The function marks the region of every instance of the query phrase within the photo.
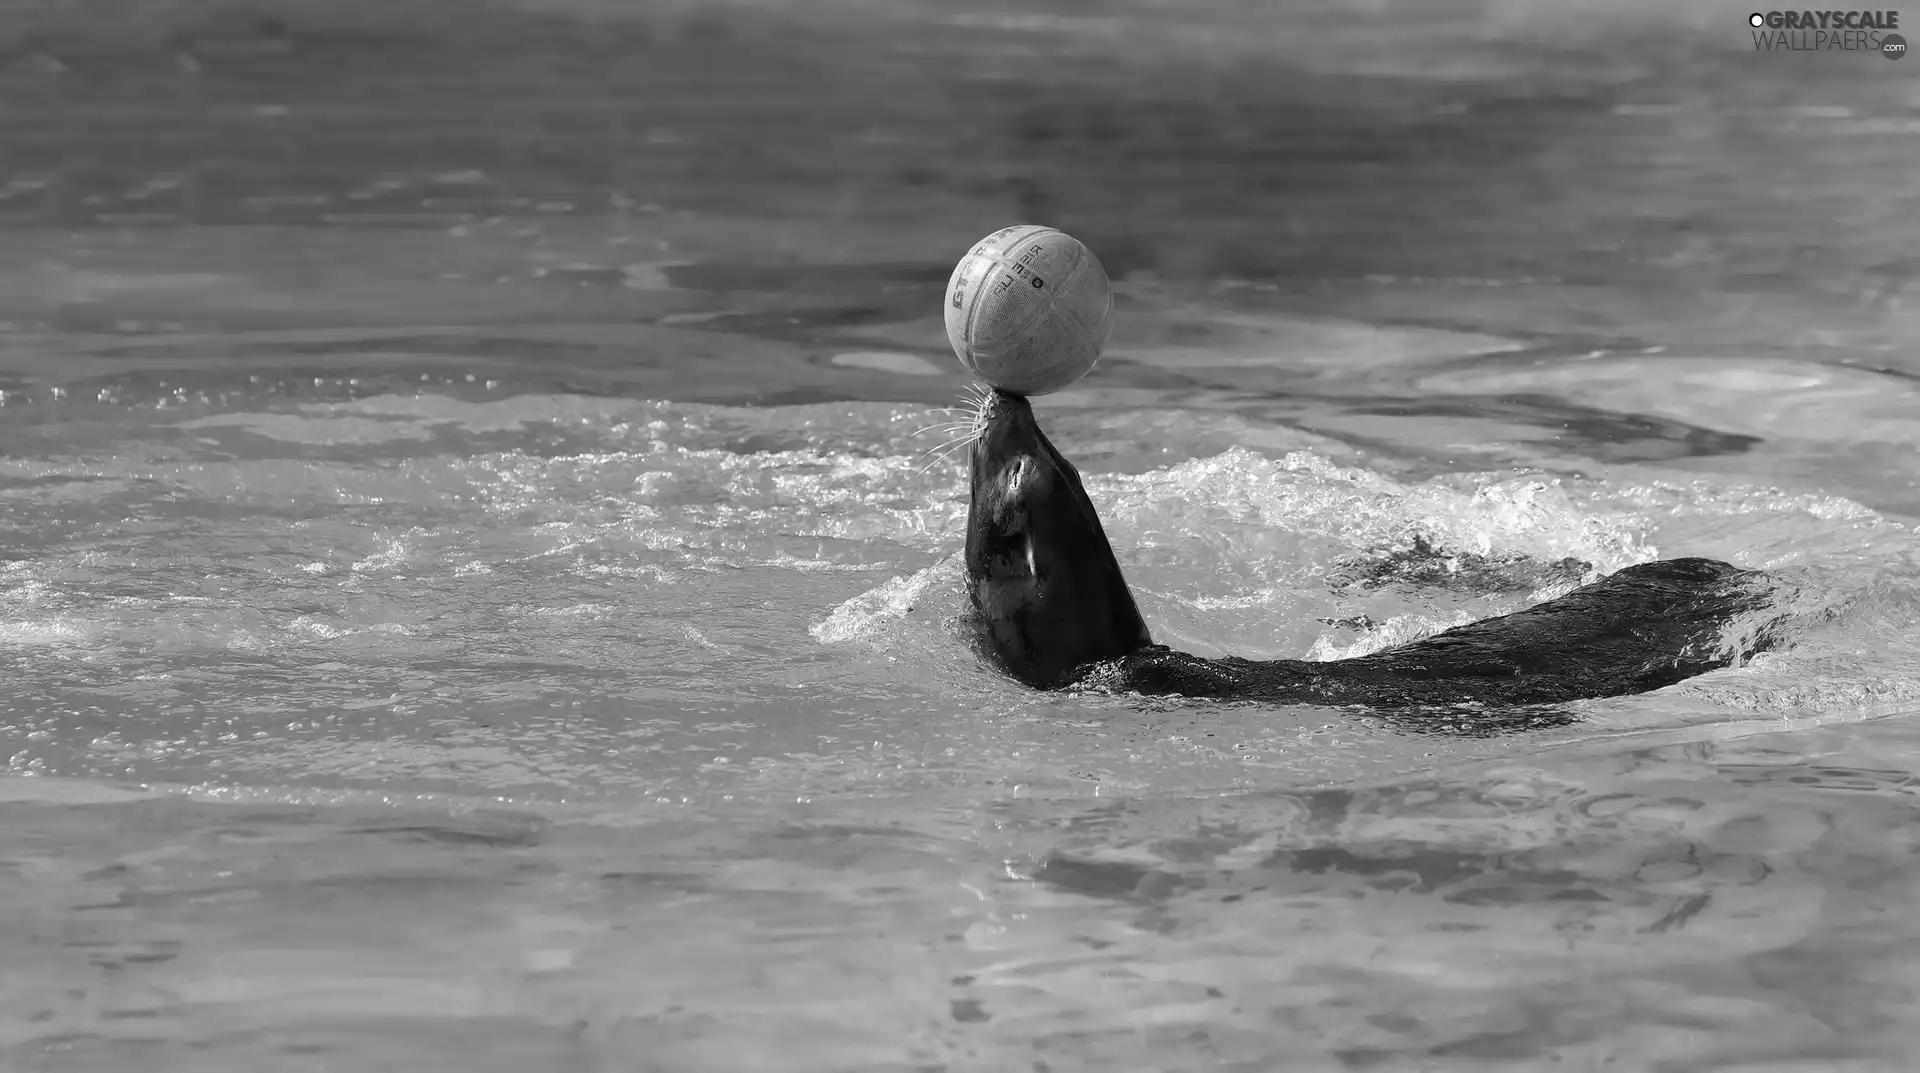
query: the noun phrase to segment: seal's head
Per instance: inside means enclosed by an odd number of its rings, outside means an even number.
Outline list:
[[[1008,673],[1030,685],[1049,689],[1070,683],[1085,665],[1122,657],[1152,642],[1077,472],[1041,432],[1027,399],[995,390],[983,401],[978,432],[971,447],[971,498],[966,544],[966,561],[971,599],[981,618],[987,645]]]

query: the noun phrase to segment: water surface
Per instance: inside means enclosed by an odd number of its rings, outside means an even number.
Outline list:
[[[962,18],[909,6],[888,17],[490,15],[468,25],[194,23],[166,42],[60,30],[8,39],[8,237],[0,274],[0,1055],[19,1070],[422,1069],[1907,1069],[1915,1035],[1915,787],[1920,785],[1920,365],[1914,359],[1912,72],[1870,56],[1755,57],[1736,18],[1577,25],[1486,10],[1305,12],[1285,28],[1221,5],[1176,34],[1156,11]],[[1743,667],[1534,719],[1393,723],[1360,712],[1027,692],[981,663],[961,626],[965,469],[929,432],[964,386],[936,316],[949,265],[978,235],[1017,218],[1049,221],[1088,238],[1119,282],[1115,346],[1091,377],[1037,406],[1048,433],[1080,467],[1156,639],[1210,655],[1343,657],[1523,607],[1636,561],[1701,554],[1775,572],[1794,617],[1788,645]]]

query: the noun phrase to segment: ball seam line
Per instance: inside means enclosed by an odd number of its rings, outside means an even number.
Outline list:
[[[979,301],[980,291],[976,291],[968,309],[964,335],[970,347],[974,345],[977,338],[977,319],[984,303]],[[977,248],[973,256],[983,256],[990,261],[1005,267],[1010,267],[1011,263],[1001,256],[1001,250],[1012,244],[1012,238],[984,251]],[[1055,230],[1043,225],[1029,225],[1021,232],[1017,233],[1018,240],[1024,242],[1035,233]],[[1024,332],[1038,319],[1037,315],[1021,325],[1020,331]],[[990,284],[992,273],[990,269],[981,281],[981,288]],[[976,368],[974,375],[984,377]]]
[[[1046,314],[1058,309],[1061,284],[1057,283],[1045,293],[1046,300],[1024,321],[1008,334],[1015,337],[1025,334]],[[1000,254],[1002,249],[1017,244],[1010,240],[997,249],[980,253],[994,263],[1010,269],[1018,263]],[[969,311],[966,337],[971,347],[977,339],[976,320],[983,303],[976,300]],[[1022,244],[1036,234],[1057,231],[1043,225],[1031,225],[1029,232],[1016,236]],[[1069,272],[1068,279],[1072,278],[1085,260],[1085,252],[1083,248]],[[982,281],[983,285],[991,282],[990,278]]]

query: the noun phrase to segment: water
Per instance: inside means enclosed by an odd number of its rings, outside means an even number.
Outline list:
[[[1149,7],[1018,17],[647,10],[633,20],[494,12],[467,25],[346,8],[311,41],[241,22],[214,48],[55,26],[11,41],[7,247],[0,268],[0,1067],[34,1070],[1908,1069],[1917,1035],[1915,801],[1920,772],[1920,363],[1915,362],[1913,72],[1871,56],[1755,57],[1737,15],[1303,8],[1285,28],[1220,3],[1176,33]],[[985,668],[960,629],[965,470],[921,430],[962,388],[936,316],[947,268],[974,238],[1014,218],[1045,218],[1089,239],[1121,283],[1115,346],[1091,378],[1037,407],[1049,434],[1080,467],[1156,639],[1208,655],[1343,657],[1530,604],[1613,568],[1695,554],[1775,571],[1795,617],[1785,649],[1653,694],[1583,703],[1535,726],[1412,726],[1354,712],[1028,692]]]

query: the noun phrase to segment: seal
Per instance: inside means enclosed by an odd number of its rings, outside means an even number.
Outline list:
[[[1735,641],[1726,628],[1737,618],[1770,606],[1770,576],[1710,559],[1684,558],[1636,565],[1522,611],[1464,625],[1388,650],[1339,661],[1207,659],[1154,644],[1076,469],[1044,435],[1026,398],[994,390],[982,403],[970,456],[970,501],[965,558],[971,600],[986,653],[1009,675],[1034,688],[1051,689],[1081,683],[1144,694],[1395,709],[1430,707],[1546,705],[1657,689],[1714,669],[1738,664],[1775,643],[1773,624],[1764,623]]]

